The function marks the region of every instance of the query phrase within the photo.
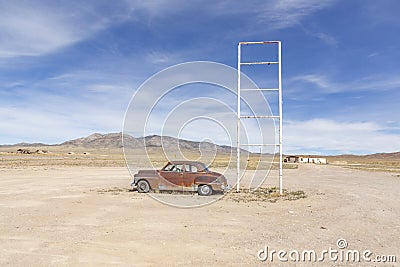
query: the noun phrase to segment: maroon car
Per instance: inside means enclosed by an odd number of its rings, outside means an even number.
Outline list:
[[[197,191],[199,195],[206,196],[211,195],[214,191],[218,191],[222,192],[228,190],[227,179],[220,173],[210,171],[204,163],[193,161],[172,161],[174,162],[169,162],[160,170],[141,170],[135,175],[131,185],[137,187],[138,192],[146,193],[152,190]]]

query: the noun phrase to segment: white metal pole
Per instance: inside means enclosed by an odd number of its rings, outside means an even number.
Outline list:
[[[283,121],[282,114],[282,84],[282,71],[281,50],[281,43],[282,42],[278,41],[278,84],[279,92],[278,90],[279,100],[279,187],[280,195],[284,194],[283,193],[283,161],[282,132]]]
[[[241,84],[241,78],[240,80],[241,72],[241,45],[239,42],[238,47],[238,73],[237,77],[238,81],[237,88],[238,92],[237,93],[237,177],[236,192],[240,192],[240,112],[241,106],[240,108],[241,98],[240,90]]]

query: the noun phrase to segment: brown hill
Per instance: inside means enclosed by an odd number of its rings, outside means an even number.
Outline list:
[[[378,153],[366,155],[354,155],[350,154],[331,156],[327,156],[328,160],[331,161],[342,161],[357,162],[361,162],[380,161],[378,162],[386,161],[390,162],[391,161],[400,161],[400,152],[392,152],[390,153]]]
[[[393,159],[400,159],[400,152],[394,152],[390,153],[378,153],[364,156],[365,158],[372,159],[388,159],[386,160]]]
[[[21,143],[6,145],[0,145],[0,147],[5,147],[3,148],[12,147],[38,147],[51,146],[53,145],[50,145],[42,143],[31,143],[21,142]]]
[[[173,149],[178,147],[184,150],[198,150],[200,146],[202,150],[209,151],[215,151],[216,148],[221,152],[230,153],[232,148],[228,146],[221,146],[206,142],[200,142],[185,140],[167,136],[162,136],[154,135],[136,138],[126,134],[124,136],[124,141],[122,138],[122,133],[112,133],[106,134],[94,133],[94,134],[84,137],[64,142],[59,146],[70,147],[99,148],[122,148],[123,146],[131,148],[138,148],[146,146],[147,147],[164,147],[164,149]]]
[[[84,137],[64,142],[59,145],[61,146],[74,147],[97,148],[121,148],[122,146],[122,137],[121,133],[113,133],[105,134],[95,133],[85,137]]]

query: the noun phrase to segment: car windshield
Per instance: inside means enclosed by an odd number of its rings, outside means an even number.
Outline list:
[[[204,171],[209,172],[209,170],[205,164],[201,163],[200,166],[201,164],[199,171]]]

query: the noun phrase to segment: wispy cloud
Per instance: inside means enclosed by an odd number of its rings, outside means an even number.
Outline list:
[[[125,3],[133,12],[138,11],[144,11],[149,19],[152,19],[157,17],[161,17],[168,16],[172,14],[181,12],[183,10],[187,10],[193,8],[193,6],[202,6],[203,2],[208,2],[206,1],[201,1],[197,3],[181,0],[163,0],[153,1],[131,0],[124,0]]]
[[[296,1],[290,0],[264,0],[242,1],[227,0],[219,1],[201,1],[191,2],[182,0],[162,1],[144,1],[128,0],[127,3],[134,9],[142,10],[149,14],[151,18],[163,17],[183,12],[193,13],[191,12],[207,14],[208,19],[214,19],[218,17],[230,17],[234,16],[239,20],[244,17],[250,22],[244,27],[251,28],[256,28],[260,31],[259,25],[269,25],[261,30],[272,31],[287,28],[297,24],[304,18],[311,14],[328,7],[337,1],[335,0],[300,0]]]
[[[327,77],[323,75],[313,74],[305,74],[307,75],[302,75],[293,77],[289,80],[296,82],[304,82],[309,83],[315,85],[320,88],[328,90],[334,90],[335,86],[336,87],[334,83],[330,81]]]
[[[175,52],[177,53],[162,51],[158,50],[154,50],[149,52],[144,55],[144,59],[147,64],[159,64],[164,65],[169,64],[167,65],[176,64],[182,62],[183,62],[183,58],[182,53]]]
[[[349,90],[352,87],[356,89],[363,90],[374,90],[381,91],[395,89],[399,89],[400,87],[400,78],[397,74],[395,75],[375,75],[367,76],[361,79],[357,80],[353,83],[350,83],[348,87],[350,87]]]
[[[367,55],[369,56],[366,57],[371,58],[376,57],[380,55],[380,53],[378,52],[373,52]]]
[[[313,13],[330,6],[337,1],[329,0],[302,0],[298,1],[290,0],[276,0],[278,1],[265,2],[260,6],[261,8],[258,15],[259,20],[268,23],[268,27],[275,30],[290,27],[297,24],[305,17]]]
[[[245,23],[245,28],[253,27],[259,29],[259,25],[268,24],[268,31],[278,30],[296,25],[305,17],[332,4],[333,0],[292,1],[286,0],[254,1],[250,2],[222,1],[217,3],[210,1],[191,2],[179,0],[169,1],[145,1],[127,0],[109,5],[107,1],[88,1],[82,2],[66,1],[56,2],[52,1],[32,2],[4,1],[0,10],[0,58],[5,58],[23,56],[36,56],[51,53],[63,48],[92,37],[98,32],[108,28],[112,25],[126,21],[154,20],[169,17],[175,14],[184,13],[190,14],[194,12],[206,14],[208,20],[217,19],[224,16],[241,15],[251,18],[252,23]],[[326,40],[330,38],[326,35],[322,35],[319,37]]]
[[[312,30],[305,28],[307,27],[302,26],[303,31],[308,35],[318,39],[324,43],[330,46],[334,47],[338,47],[339,43],[339,42],[336,37],[332,36],[334,35],[329,34],[326,32],[322,32],[318,30]]]
[[[97,32],[107,27],[113,22],[119,21],[127,18],[129,10],[125,10],[115,5],[110,10],[102,7],[99,1],[92,2],[85,2],[61,1],[61,3],[52,1],[31,2],[27,1],[2,1],[2,7],[0,10],[0,57],[31,56],[36,56],[53,52],[59,49],[90,37]]]
[[[397,74],[395,75],[386,74],[384,75],[372,75],[363,77],[349,81],[345,82],[341,81],[336,81],[332,78],[324,74],[315,74],[310,74],[300,75],[289,78],[290,86],[301,87],[310,87],[314,88],[321,89],[320,93],[356,92],[354,91],[372,91],[370,90],[380,91],[391,90],[400,88],[400,78]]]
[[[335,47],[338,46],[338,42],[335,37],[326,33],[321,32],[318,32],[314,33],[317,38],[318,38],[327,44]]]

